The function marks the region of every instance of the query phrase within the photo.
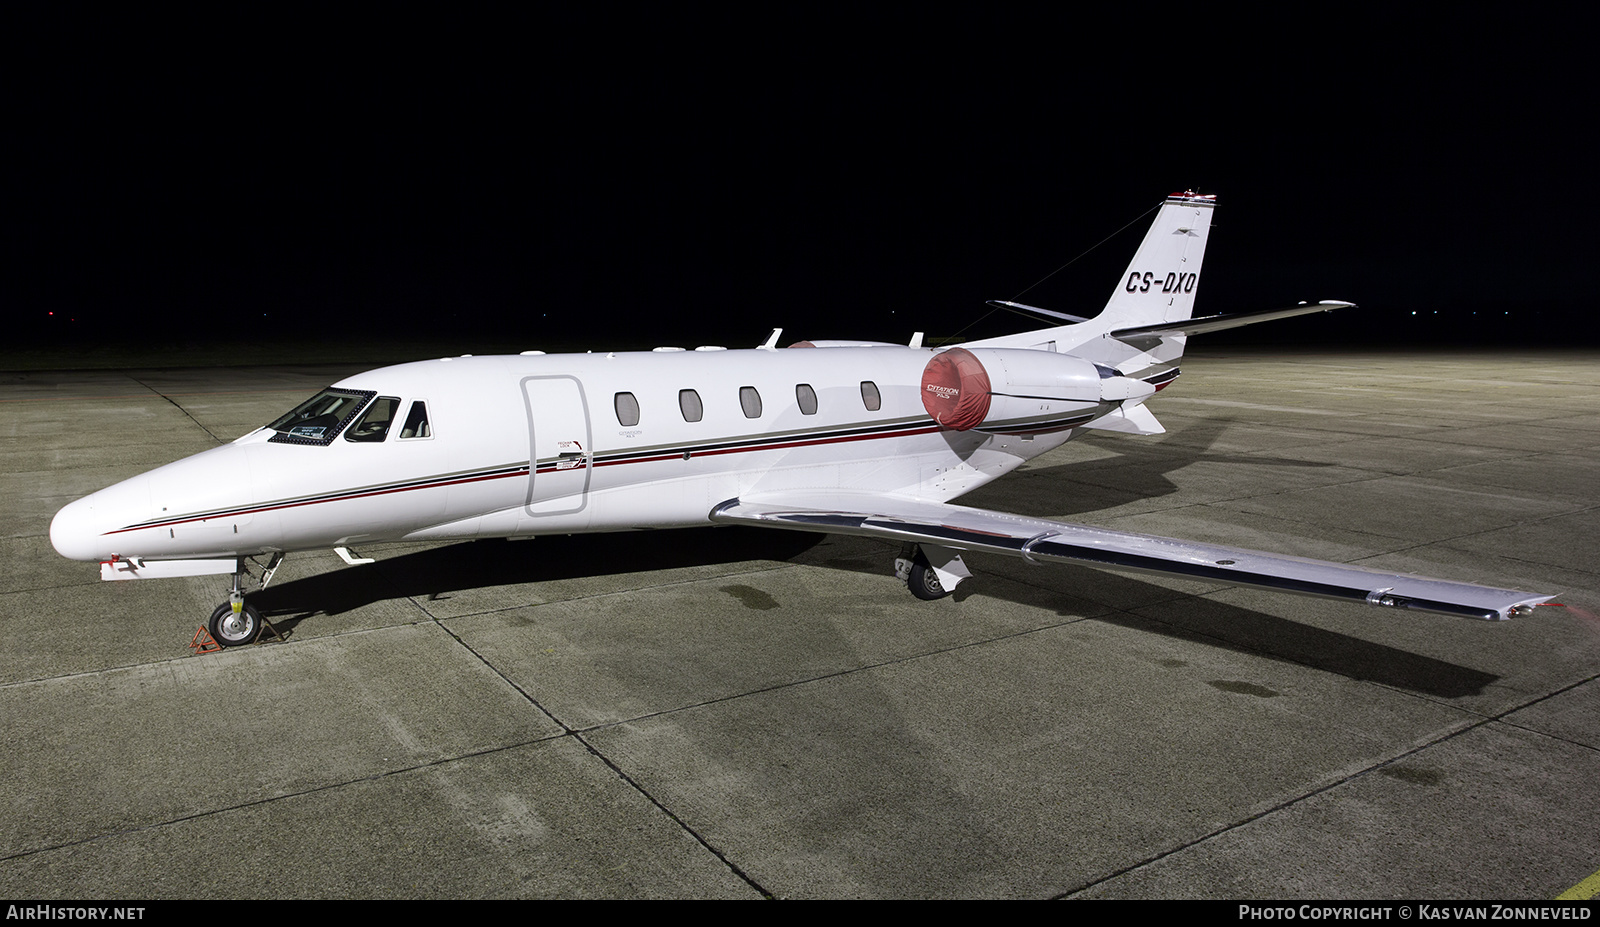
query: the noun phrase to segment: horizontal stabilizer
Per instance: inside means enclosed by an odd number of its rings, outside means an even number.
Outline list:
[[[872,537],[1017,556],[1032,562],[1070,561],[1108,569],[1175,575],[1394,608],[1419,610],[1498,621],[1526,612],[1551,596],[1383,571],[1256,551],[1117,531],[912,499],[845,492],[762,494],[728,501],[711,509],[710,521]]]
[[[1118,329],[1109,333],[1111,337],[1124,340],[1152,337],[1199,334],[1229,329],[1262,322],[1283,319],[1315,312],[1331,311],[1335,309],[1354,307],[1353,303],[1341,301],[1323,301],[1315,304],[1303,304],[1287,309],[1228,315],[1216,315],[1171,322]]]
[[[1087,317],[1073,315],[1031,306],[1015,302],[1002,300],[987,300],[985,304],[999,308],[1003,308],[1023,314],[1063,321],[1072,324],[1088,321]]]

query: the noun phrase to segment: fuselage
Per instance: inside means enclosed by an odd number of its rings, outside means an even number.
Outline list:
[[[134,477],[65,506],[51,523],[51,542],[64,557],[100,562],[102,580],[233,574],[229,600],[213,611],[205,629],[225,647],[249,644],[266,621],[245,599],[246,557],[270,554],[259,575],[264,586],[287,552],[330,547],[357,563],[347,547],[375,542],[511,537],[729,524],[860,535],[901,544],[895,570],[920,599],[942,598],[970,574],[960,554],[971,551],[1252,585],[1294,593],[1498,620],[1524,613],[1549,596],[1059,522],[946,503],[1063,444],[1082,426],[1144,436],[1165,430],[1143,403],[1174,379],[1187,336],[1350,304],[1324,303],[1246,316],[1192,317],[1193,295],[1214,199],[1185,192],[1167,198],[1105,310],[1093,318],[942,349],[826,342],[775,350],[777,332],[759,349],[447,358],[373,370],[333,384],[268,424],[228,444]]]
[[[331,389],[349,397],[349,415],[334,424],[265,426],[235,441],[109,487],[64,507],[52,523],[51,540],[61,554],[78,560],[220,558],[385,541],[523,536],[706,525],[711,508],[730,498],[799,490],[846,490],[943,502],[970,491],[1069,439],[1071,426],[1110,409],[1103,403],[1040,399],[1032,414],[1051,425],[1028,435],[949,429],[931,418],[921,395],[930,350],[875,346],[446,358],[377,369],[340,381]]]

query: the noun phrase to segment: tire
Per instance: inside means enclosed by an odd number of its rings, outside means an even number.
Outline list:
[[[261,619],[258,611],[248,603],[244,604],[238,618],[234,617],[231,604],[224,601],[212,614],[207,625],[208,632],[217,643],[224,648],[247,645],[255,641],[262,627]]]
[[[920,553],[912,564],[908,581],[908,586],[913,595],[922,600],[929,601],[941,599],[951,594],[951,590],[946,590],[943,586],[934,570]]]

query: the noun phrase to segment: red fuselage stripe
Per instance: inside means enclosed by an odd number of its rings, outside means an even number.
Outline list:
[[[377,489],[322,498],[286,502],[162,522],[149,525],[131,526],[107,532],[102,536],[216,520],[333,502],[337,502],[491,480],[525,476],[528,471],[524,468],[508,472],[436,482],[423,482],[410,485]],[[705,450],[687,450],[691,457],[699,457],[794,448],[927,434],[942,430],[940,426],[931,425],[909,430],[808,440],[800,440],[740,447]],[[682,458],[684,451],[617,460],[593,462],[592,467],[662,461]],[[552,463],[537,467],[536,473],[561,473]]]

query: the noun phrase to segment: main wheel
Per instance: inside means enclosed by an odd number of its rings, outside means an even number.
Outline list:
[[[255,640],[261,629],[261,619],[258,611],[248,603],[244,603],[238,615],[234,614],[230,603],[224,601],[212,614],[208,622],[208,630],[213,639],[223,647],[245,646]]]
[[[930,601],[940,599],[951,594],[951,590],[946,590],[943,586],[934,570],[925,557],[919,553],[911,567],[908,582],[909,589],[917,598]]]

